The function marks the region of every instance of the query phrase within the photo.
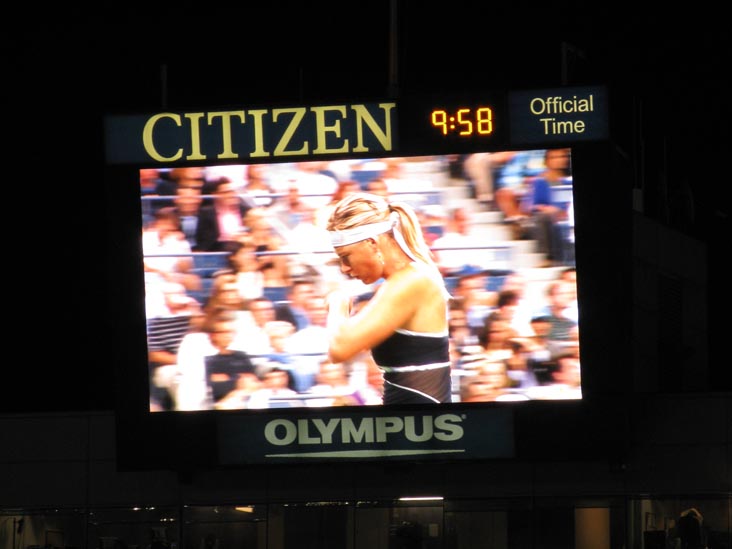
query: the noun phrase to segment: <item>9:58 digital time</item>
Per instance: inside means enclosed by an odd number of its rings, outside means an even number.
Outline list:
[[[453,135],[463,137],[484,136],[488,136],[492,134],[494,129],[493,122],[493,111],[491,107],[483,106],[474,108],[460,107],[451,111],[446,109],[433,109],[430,114],[431,125],[436,128],[445,136]]]

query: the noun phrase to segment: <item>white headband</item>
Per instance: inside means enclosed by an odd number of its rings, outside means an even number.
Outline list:
[[[400,218],[398,212],[392,212],[388,221],[373,223],[354,228],[337,231],[329,231],[332,244],[334,248],[348,245],[368,239],[390,231],[393,227],[394,238],[400,247],[411,260],[418,261],[418,260],[409,248],[405,241],[400,229]]]
[[[395,226],[395,220],[393,216],[388,221],[373,223],[360,226],[349,229],[329,231],[330,236],[333,247],[341,247],[365,240],[390,231]]]
[[[398,212],[392,212],[388,221],[369,224],[354,228],[337,231],[329,231],[332,244],[334,248],[353,244],[379,235],[388,232],[393,229],[393,234],[395,239],[399,246],[404,252],[413,262],[422,263],[412,252],[404,239],[400,229],[400,218]],[[445,295],[448,299],[452,299],[445,286],[445,282],[438,268],[435,265],[432,269],[431,274],[442,288]]]

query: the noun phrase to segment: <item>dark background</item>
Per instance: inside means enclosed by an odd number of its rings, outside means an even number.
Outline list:
[[[611,149],[627,163],[629,178],[602,192],[614,193],[619,204],[635,187],[643,191],[645,215],[698,241],[708,250],[709,294],[710,336],[710,389],[729,388],[728,353],[719,353],[728,321],[721,299],[729,294],[726,256],[729,252],[729,102],[726,81],[732,58],[729,32],[723,17],[697,3],[692,11],[638,14],[620,5],[589,10],[568,1],[538,9],[521,5],[506,8],[490,3],[447,2],[434,7],[415,2],[394,1],[323,4],[271,2],[235,10],[200,4],[196,10],[177,7],[164,12],[130,5],[98,15],[72,8],[57,12],[23,10],[6,24],[13,30],[6,52],[5,156],[5,246],[6,360],[0,413],[110,409],[115,389],[114,366],[126,342],[115,334],[130,295],[129,286],[109,271],[121,255],[135,255],[108,225],[131,219],[123,203],[113,216],[105,177],[103,115],[261,103],[397,97],[427,90],[506,89],[591,84],[607,84],[611,94]]]

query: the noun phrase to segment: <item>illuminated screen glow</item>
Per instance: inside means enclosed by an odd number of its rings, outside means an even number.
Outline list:
[[[379,283],[369,286],[343,276],[325,228],[334,197],[360,189],[413,205],[453,299],[450,308],[452,402],[457,403],[581,399],[571,158],[570,149],[543,149],[450,155],[340,160],[313,162],[141,169],[140,176],[147,343],[150,377],[150,411],[231,410],[381,405],[381,372],[367,351],[345,364],[328,363],[323,295],[336,288],[350,292],[357,305],[366,302]],[[211,323],[209,313],[216,307],[231,310],[228,320]],[[230,205],[226,212],[217,215],[216,203]],[[297,301],[305,311],[287,309]]]

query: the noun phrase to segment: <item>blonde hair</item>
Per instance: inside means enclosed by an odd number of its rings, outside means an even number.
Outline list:
[[[231,307],[224,307],[221,302],[222,287],[228,284],[237,284],[237,278],[236,274],[228,272],[222,272],[214,277],[213,284],[204,308],[205,312],[208,314],[222,308],[226,308],[231,309]],[[234,310],[243,310],[246,302],[237,292],[238,302]]]
[[[416,213],[410,205],[404,202],[389,202],[383,197],[367,193],[359,192],[348,196],[337,203],[329,219],[326,227],[328,231],[341,231],[371,224],[389,221],[392,213],[397,213],[400,223],[387,233],[390,237],[394,239],[394,229],[400,231],[405,244],[413,256],[424,263],[437,268],[425,239]]]

